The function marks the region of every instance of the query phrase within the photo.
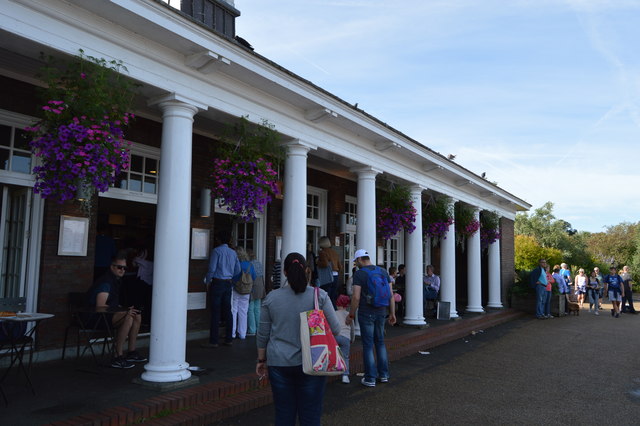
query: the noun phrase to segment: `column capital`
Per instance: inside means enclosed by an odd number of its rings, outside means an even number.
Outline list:
[[[409,186],[409,190],[414,194],[421,194],[424,190],[428,189],[425,186],[417,184],[412,184],[414,185]]]
[[[374,177],[382,173],[382,170],[377,169],[370,166],[359,166],[350,169],[349,168],[350,172],[355,173],[360,177]]]
[[[308,142],[299,140],[290,140],[292,141],[283,142],[281,145],[287,148],[288,151],[292,153],[302,153],[304,150],[305,154],[311,150],[316,150],[317,146]]]
[[[164,94],[150,99],[147,103],[150,106],[158,105],[162,108],[169,105],[173,105],[177,106],[181,105],[185,107],[192,107],[194,110],[194,114],[199,110],[208,110],[208,105],[201,103],[182,95],[172,92],[173,93]]]

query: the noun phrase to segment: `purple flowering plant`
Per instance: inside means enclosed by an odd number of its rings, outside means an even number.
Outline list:
[[[487,248],[491,244],[500,239],[501,235],[499,225],[499,216],[497,212],[487,211],[482,211],[480,215],[480,230],[481,248]]]
[[[279,136],[272,125],[265,121],[260,125],[252,125],[245,117],[241,117],[232,131],[232,136],[225,137],[225,148],[218,157],[214,158],[211,176],[212,199],[217,199],[218,204],[242,221],[250,221],[254,219],[257,213],[264,213],[265,207],[279,194],[278,179],[278,163],[282,155],[282,149],[278,144]],[[232,137],[236,142],[230,142]]]
[[[377,221],[377,231],[384,240],[390,239],[403,229],[411,234],[415,229],[415,220],[418,213],[412,202],[410,191],[407,187],[399,186],[381,194],[378,198]]]
[[[41,161],[33,170],[37,179],[33,190],[43,198],[56,200],[61,203],[73,198],[81,186],[91,194],[96,190],[104,193],[122,170],[127,168],[129,162],[128,143],[124,139],[124,129],[134,117],[128,112],[134,95],[134,84],[126,79],[121,73],[126,70],[121,61],[110,61],[85,55],[81,49],[79,56],[66,63],[56,62],[51,56],[42,70],[42,76],[48,87],[41,91],[43,117],[36,125],[26,128],[33,138],[30,144],[33,154]]]
[[[464,245],[466,238],[473,236],[480,228],[480,224],[479,220],[475,219],[474,209],[473,208],[462,203],[457,203],[455,208],[456,235],[458,243]]]
[[[453,215],[454,217],[453,206],[450,197],[444,196],[440,196],[436,198],[431,197],[423,210],[423,231],[425,235],[434,239],[434,243],[440,239],[445,239],[450,227],[454,223]]]

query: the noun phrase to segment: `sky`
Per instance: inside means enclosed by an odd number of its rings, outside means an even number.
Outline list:
[[[568,221],[578,231],[600,232],[620,222],[639,222],[640,198],[640,1],[616,0],[316,0],[234,0],[242,15],[236,21],[237,34],[251,43],[255,51],[361,109],[443,155],[454,154],[456,163],[478,174],[486,172],[487,179],[533,205],[532,210],[552,200],[556,217]]]

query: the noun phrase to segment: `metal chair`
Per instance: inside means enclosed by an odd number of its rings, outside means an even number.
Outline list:
[[[102,356],[104,357],[108,339],[110,336],[109,330],[90,327],[83,318],[82,312],[89,312],[86,302],[86,293],[74,292],[69,292],[68,297],[67,304],[70,317],[70,322],[66,328],[63,345],[62,358],[64,361],[69,333],[72,329],[76,329],[76,361],[89,349],[95,362],[99,364],[96,354],[93,348],[94,340],[99,339],[103,340]],[[80,345],[82,336],[86,339],[82,355],[80,352]]]
[[[11,355],[10,365],[13,365],[18,360],[22,369],[23,367],[22,360],[23,349],[28,345],[30,346],[28,367],[31,367],[33,351],[33,338],[25,335],[27,323],[25,322],[16,323],[4,321],[0,323],[0,355],[7,354]],[[26,297],[11,297],[9,298],[0,298],[0,311],[7,312],[24,312],[26,308]],[[0,385],[0,393],[7,406],[8,402],[5,392]],[[8,370],[1,375],[0,383],[7,377]]]

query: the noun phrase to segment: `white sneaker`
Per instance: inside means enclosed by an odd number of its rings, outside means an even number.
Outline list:
[[[599,312],[597,311],[595,311],[595,315],[599,316]]]
[[[342,375],[342,383],[345,384],[349,384],[350,382],[349,376],[347,375]]]

